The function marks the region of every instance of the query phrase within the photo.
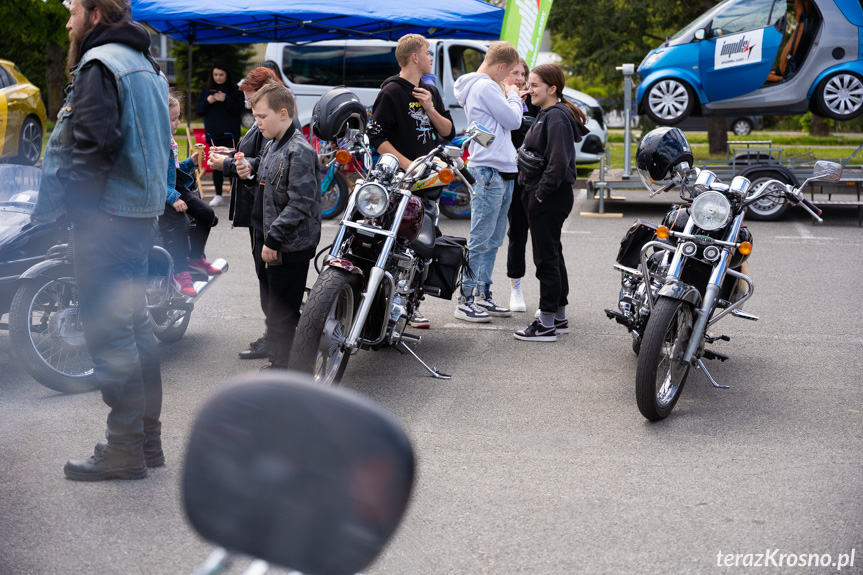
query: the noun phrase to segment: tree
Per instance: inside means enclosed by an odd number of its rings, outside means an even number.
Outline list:
[[[54,119],[63,101],[63,86],[65,82],[65,56],[68,45],[68,33],[65,26],[70,14],[60,0],[3,0],[0,4],[0,22],[15,23],[4,27],[4,32],[0,36],[0,56],[13,61],[27,78],[42,91],[43,101],[46,105],[49,119]]]

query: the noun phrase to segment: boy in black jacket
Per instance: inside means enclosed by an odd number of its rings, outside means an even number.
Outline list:
[[[254,178],[260,185],[254,201],[251,224],[255,232],[254,255],[262,302],[267,302],[266,320],[270,351],[270,367],[286,368],[298,320],[310,262],[313,257],[321,235],[321,210],[319,173],[315,151],[302,134],[293,125],[294,100],[292,95],[286,87],[273,80],[267,82],[250,100],[255,119],[263,137],[270,141],[264,150]],[[236,167],[238,174],[246,180],[252,173],[248,164]]]

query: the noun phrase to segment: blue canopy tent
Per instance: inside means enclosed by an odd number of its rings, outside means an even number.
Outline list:
[[[504,10],[480,0],[437,0],[426,4],[401,0],[336,0],[314,3],[303,0],[131,0],[133,20],[147,24],[171,38],[192,44],[280,42],[307,43],[316,41],[358,38],[396,40],[404,34],[417,33],[429,38],[445,37],[449,38],[498,39],[502,25]]]

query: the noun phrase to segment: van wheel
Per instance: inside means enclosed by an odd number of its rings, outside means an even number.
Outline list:
[[[655,123],[661,125],[676,125],[688,117],[694,106],[695,99],[693,90],[686,84],[674,78],[666,78],[656,82],[648,88],[644,108],[646,115]]]
[[[863,111],[863,80],[856,74],[845,72],[840,72],[830,76],[820,83],[813,96],[818,110],[821,115],[837,121],[846,121],[858,117]]]

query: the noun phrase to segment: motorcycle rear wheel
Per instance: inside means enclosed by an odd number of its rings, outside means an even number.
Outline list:
[[[639,410],[645,418],[651,421],[658,421],[664,419],[671,413],[679,398],[688,375],[690,364],[681,361],[691,336],[693,323],[693,311],[691,305],[677,300],[662,297],[656,301],[650,316],[641,345],[636,372],[636,399]]]
[[[340,347],[350,331],[357,308],[358,277],[342,269],[330,267],[324,270],[312,288],[304,305],[291,351],[288,368],[313,374],[316,383],[329,386],[339,384],[351,354]]]
[[[439,203],[440,212],[448,218],[459,220],[470,219],[471,209],[471,200],[470,193],[465,185],[461,183],[451,183],[442,193]]]
[[[87,347],[78,314],[78,296],[76,284],[71,279],[61,280],[44,277],[39,277],[27,281],[19,287],[10,306],[9,319],[10,341],[25,370],[42,385],[62,393],[80,393],[94,390],[97,386],[93,363]]]
[[[340,170],[336,170],[327,190],[322,190],[321,204],[322,202],[322,219],[333,219],[339,216],[344,210],[347,204],[349,195],[349,185],[346,178]]]

